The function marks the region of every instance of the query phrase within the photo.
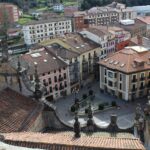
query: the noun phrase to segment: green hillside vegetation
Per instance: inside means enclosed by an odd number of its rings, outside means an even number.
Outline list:
[[[81,7],[84,11],[85,10],[95,6],[103,6],[111,3],[115,0],[83,0],[83,4],[82,2]],[[116,0],[116,2],[123,3],[127,5],[127,6],[131,6],[146,5],[150,5],[150,0]]]

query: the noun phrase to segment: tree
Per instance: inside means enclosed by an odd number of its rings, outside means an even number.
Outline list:
[[[98,6],[103,6],[111,3],[115,0],[83,0],[83,4],[82,2],[81,7],[83,10],[90,9],[91,7]],[[128,6],[135,6],[140,5],[138,6],[143,5],[150,5],[150,0],[116,0],[116,2],[123,3],[127,5]]]

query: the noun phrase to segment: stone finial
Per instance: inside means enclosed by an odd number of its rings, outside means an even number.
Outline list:
[[[40,82],[38,73],[37,69],[37,65],[35,65],[35,74],[34,72],[35,80],[35,91],[40,89]]]
[[[88,112],[88,118],[91,119],[93,118],[93,114],[91,106],[91,103],[89,103]]]
[[[80,133],[81,130],[80,125],[80,121],[79,123],[77,112],[75,115],[75,120],[74,127],[75,137],[78,138],[81,136]]]
[[[22,71],[21,70],[21,65],[20,60],[18,55],[17,69],[18,72]]]
[[[116,114],[112,114],[110,118],[110,126],[109,124],[108,128],[110,131],[111,132],[115,133],[113,132],[117,132],[118,128],[117,121],[117,115]]]
[[[38,73],[37,69],[37,65],[35,65],[35,71],[34,75],[35,79],[35,94],[34,92],[35,96],[36,99],[40,99],[42,96],[42,92],[40,90],[40,82]]]
[[[19,59],[19,55],[18,57],[17,68],[17,76],[19,87],[20,92],[22,92],[22,86],[20,78],[21,73],[20,75],[21,68],[21,64]]]
[[[89,103],[88,112],[88,118],[87,123],[88,131],[91,131],[91,133],[94,129],[93,114],[91,106],[91,103]]]
[[[141,118],[142,113],[142,109],[140,104],[137,104],[135,115],[135,120],[139,120],[140,116]]]
[[[111,125],[116,126],[117,124],[117,115],[116,114],[112,114],[111,117]]]

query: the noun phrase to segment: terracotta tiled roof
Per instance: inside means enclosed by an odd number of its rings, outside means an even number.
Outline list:
[[[17,133],[3,134],[5,138],[5,142],[16,145],[20,146],[29,147],[48,149],[57,150],[74,150],[72,149],[81,150],[93,150],[97,149],[102,150],[108,149],[115,150],[145,150],[144,146],[142,144],[139,139],[133,138],[125,138],[105,137],[93,136],[85,135],[81,135],[81,137],[79,138],[74,138],[74,134],[66,133],[50,133],[46,134],[36,133],[31,133],[25,132],[23,133]]]
[[[9,88],[7,88],[0,92],[0,132],[3,133],[10,132],[23,131],[27,131],[28,128],[32,125],[34,121],[41,111],[42,109],[42,105],[37,102],[33,101],[33,100],[26,97],[14,91]]]
[[[41,74],[56,70],[58,70],[60,68],[67,67],[67,64],[61,60],[56,56],[50,52],[49,53],[44,49],[46,48],[35,51],[34,50],[30,52],[23,55],[22,56],[22,60],[23,60],[29,64],[29,74],[33,74],[34,72],[34,65],[38,64],[38,73]]]
[[[69,21],[70,20],[71,22],[71,19],[63,17],[61,17],[57,18],[59,17],[53,18],[54,17],[47,19],[44,20],[32,21],[26,24],[26,26],[31,25],[35,25],[49,23],[54,22],[65,21]]]
[[[65,39],[61,39],[62,41],[71,47],[73,48],[71,49],[79,54],[82,54],[91,50],[95,49],[99,47],[99,45],[92,41],[88,39],[83,37],[82,35],[78,34],[70,34],[72,33],[68,34],[63,38]]]
[[[65,16],[73,16],[74,12],[78,11],[78,7],[74,6],[69,6],[64,8],[64,12]]]
[[[135,20],[135,24],[129,25],[125,25],[118,23],[117,23],[114,25],[124,29],[125,30],[131,32],[137,30],[139,30],[141,28],[145,28],[146,30],[146,28],[145,24],[138,20]]]
[[[53,53],[58,56],[59,56],[64,59],[69,59],[69,60],[73,58],[75,58],[79,56],[79,54],[75,52],[65,48],[66,47],[62,47],[64,46],[60,44],[62,43],[57,42],[59,43],[54,43],[49,45],[47,48],[47,50],[51,52],[52,53]]]
[[[12,74],[16,74],[18,72],[8,63],[1,63],[0,66],[0,72],[1,74],[5,73]]]
[[[146,50],[142,47],[130,47],[131,48],[126,48],[112,55],[105,59],[100,61],[99,64],[103,66],[107,67],[111,69],[117,70],[121,72],[128,73],[137,72],[139,71],[150,70],[150,62],[149,58],[150,54],[150,51],[144,51]],[[143,65],[137,65],[137,63],[142,63],[143,61]],[[140,51],[140,48],[142,52],[137,52]],[[137,48],[137,51],[135,49]]]
[[[138,17],[137,19],[147,24],[150,24],[150,16],[146,16],[142,17]]]
[[[106,28],[105,29],[102,27],[91,27],[89,28],[83,29],[90,32],[98,36],[103,36],[107,34],[108,34],[108,29],[107,31],[105,30]]]

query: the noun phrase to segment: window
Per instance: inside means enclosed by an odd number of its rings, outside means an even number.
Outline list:
[[[33,78],[33,75],[30,75],[30,79],[32,82]]]
[[[56,70],[54,70],[54,73],[56,73]]]
[[[140,87],[141,89],[144,88],[144,82],[141,82]]]
[[[54,92],[52,91],[52,87],[49,88],[50,93]]]
[[[120,74],[120,81],[122,81],[122,74]]]
[[[51,78],[48,78],[48,81],[50,85],[51,83]]]
[[[46,81],[46,79],[43,79],[43,83],[47,82]]]
[[[120,82],[119,89],[122,90],[122,84]]]
[[[55,85],[55,90],[58,91],[58,87],[59,86]]]
[[[132,89],[135,90],[136,89],[136,85],[134,84],[133,83]]]
[[[64,73],[64,79],[66,79],[66,73]]]
[[[66,86],[64,87],[67,87],[67,83],[66,80],[64,85]]]
[[[105,71],[105,75],[107,75],[107,71],[108,70],[104,69]]]
[[[60,74],[61,73],[61,69],[59,69]]]
[[[150,71],[148,74],[148,78],[150,78]]]
[[[141,79],[144,79],[145,75],[145,73],[141,73]]]
[[[137,80],[137,76],[136,75],[132,75],[132,82],[136,82]]]
[[[113,82],[111,81],[109,81],[108,84],[111,88],[113,86]]]
[[[54,81],[57,82],[57,78],[58,77],[54,76]]]
[[[112,72],[108,72],[108,76],[109,78],[113,78],[113,73]]]

